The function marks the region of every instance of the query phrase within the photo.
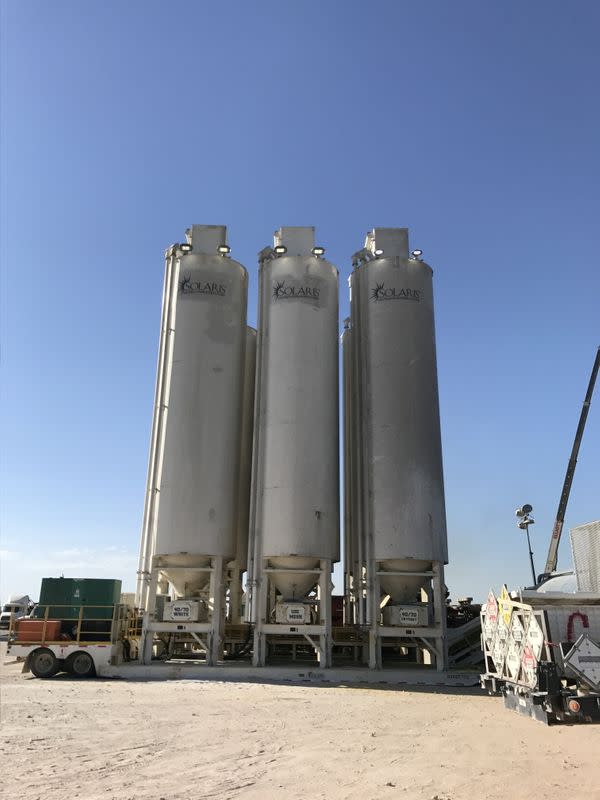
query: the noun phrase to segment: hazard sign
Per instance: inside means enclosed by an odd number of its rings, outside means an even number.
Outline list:
[[[506,585],[503,585],[498,604],[499,612],[503,619],[506,626],[508,627],[510,623],[512,611],[512,602]]]
[[[496,622],[498,615],[498,604],[495,596],[492,590],[490,590],[487,600],[486,607],[486,616],[492,623]]]
[[[514,642],[519,643],[523,642],[524,634],[524,628],[518,614],[514,613],[512,617],[511,626],[511,635]]]
[[[537,670],[537,659],[532,649],[529,645],[525,645],[521,660],[525,681],[529,686],[534,687],[537,679],[536,668]]]
[[[503,670],[506,654],[506,642],[501,641],[497,636],[493,643],[492,650],[492,657],[496,670],[497,674],[501,674]]]
[[[586,682],[595,691],[600,692],[600,647],[586,634],[582,634],[564,659],[565,666],[568,666],[572,671]]]
[[[521,648],[519,643],[515,642],[511,635],[506,654],[506,666],[512,678],[516,680],[520,669],[521,659]]]
[[[502,614],[498,619],[497,632],[497,636],[499,640],[504,641],[508,640],[509,633],[509,629],[504,620]]]
[[[530,619],[528,629],[527,627],[526,642],[537,660],[539,660],[542,653],[544,642],[544,634],[535,616],[533,614]]]

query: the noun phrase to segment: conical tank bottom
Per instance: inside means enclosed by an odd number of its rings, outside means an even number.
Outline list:
[[[186,554],[171,554],[159,556],[159,568],[161,572],[171,585],[178,597],[192,598],[209,588],[211,557]]]
[[[210,581],[210,571],[202,572],[189,570],[183,570],[171,571],[167,568],[163,573],[173,588],[178,597],[185,598],[191,598],[196,596],[209,589]]]
[[[316,569],[319,565],[320,560],[295,556],[288,556],[276,558],[268,558],[269,567],[278,571],[269,573],[269,579],[285,600],[295,600],[299,601],[305,598],[318,582],[318,573],[287,572],[287,570]]]
[[[411,604],[421,601],[420,590],[429,586],[430,578],[422,575],[385,575],[385,571],[394,572],[425,572],[431,570],[431,562],[413,559],[394,559],[380,562],[380,572],[379,579],[382,590],[391,597],[391,602],[395,604]]]

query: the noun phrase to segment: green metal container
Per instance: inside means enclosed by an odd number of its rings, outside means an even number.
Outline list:
[[[82,619],[91,620],[111,620],[114,612],[114,606],[120,602],[121,588],[121,580],[107,579],[97,579],[83,578],[79,579],[62,578],[42,578],[39,603],[35,613],[35,617],[44,617],[48,608],[48,618],[57,619],[71,619],[78,620],[82,605],[83,609]]]

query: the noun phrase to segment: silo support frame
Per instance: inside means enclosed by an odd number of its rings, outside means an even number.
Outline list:
[[[209,598],[209,605],[212,609],[211,620],[211,629],[209,643],[209,651],[207,655],[207,665],[214,666],[223,659],[223,643],[225,608],[225,560],[221,555],[211,559],[211,567]]]
[[[331,579],[332,563],[331,559],[322,559],[318,568],[304,570],[291,568],[288,572],[318,574],[318,592],[319,624],[294,624],[268,623],[267,620],[274,607],[274,594],[268,577],[271,572],[282,573],[283,569],[271,569],[266,566],[268,558],[261,571],[261,576],[258,582],[256,620],[254,636],[253,665],[258,668],[266,665],[267,647],[266,636],[281,636],[302,635],[316,651],[320,668],[328,668],[332,666],[332,613],[331,601],[332,583]]]
[[[236,560],[228,565],[227,583],[229,588],[229,603],[230,607],[229,622],[233,624],[243,624],[242,604],[243,590],[242,581],[243,571]]]
[[[216,666],[223,658],[225,602],[225,559],[221,556],[216,556],[211,559],[210,566],[194,567],[187,566],[180,569],[210,574],[209,593],[210,620],[206,622],[171,622],[152,619],[156,605],[156,594],[159,582],[159,573],[167,568],[173,572],[179,568],[162,565],[154,566],[150,577],[148,607],[144,615],[142,635],[142,645],[140,652],[142,664],[151,664],[155,633],[190,633],[196,638],[196,634],[206,634],[206,642],[201,642],[202,647],[206,648],[206,666]]]
[[[448,664],[444,570],[444,565],[439,562],[433,562],[431,571],[420,573],[387,572],[383,573],[376,569],[372,571],[372,579],[369,583],[372,609],[379,604],[380,593],[380,575],[420,575],[431,578],[433,599],[430,603],[433,611],[433,625],[425,627],[384,626],[378,623],[374,610],[369,631],[369,669],[382,669],[382,639],[406,639],[414,646],[429,652],[435,661],[435,669],[439,672],[446,671]]]

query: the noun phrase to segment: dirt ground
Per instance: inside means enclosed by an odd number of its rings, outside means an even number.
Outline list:
[[[600,725],[548,727],[505,710],[500,700],[470,689],[402,690],[195,681],[138,682],[101,679],[78,681],[62,675],[45,681],[22,675],[18,664],[2,666],[0,748],[2,756],[1,796],[14,800],[51,800],[55,798],[185,800],[204,798],[370,800],[401,798],[421,800],[531,800],[535,798],[568,798],[572,800],[600,800]],[[2,644],[1,662],[6,661]]]

